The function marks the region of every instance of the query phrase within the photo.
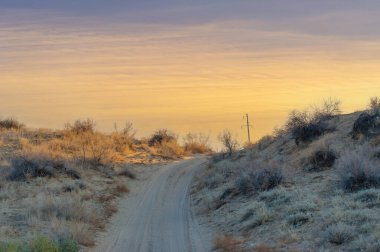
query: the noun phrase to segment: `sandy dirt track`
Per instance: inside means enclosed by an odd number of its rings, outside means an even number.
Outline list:
[[[100,237],[98,245],[93,251],[98,252],[177,252],[206,252],[211,251],[211,242],[212,236],[210,231],[203,228],[198,224],[191,210],[191,205],[189,191],[191,181],[195,173],[204,165],[206,158],[201,156],[195,158],[166,165],[161,166],[152,172],[144,180],[135,182],[131,187],[132,193],[121,201],[119,211],[112,220],[107,232]]]

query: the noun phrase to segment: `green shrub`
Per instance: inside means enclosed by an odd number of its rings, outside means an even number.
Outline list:
[[[40,236],[30,242],[30,251],[33,252],[60,252],[60,248],[58,243],[43,236]]]
[[[5,243],[1,244],[0,242],[0,252],[29,252],[29,250],[26,245],[21,243],[22,242],[16,242],[12,243]]]
[[[0,252],[79,252],[79,247],[77,242],[71,239],[62,239],[58,242],[50,239],[44,236],[39,236],[28,243],[17,242],[11,243],[6,243],[0,244]]]
[[[64,240],[60,240],[59,244],[60,252],[77,252],[79,251],[79,247],[76,241],[75,241],[71,239],[62,239]]]

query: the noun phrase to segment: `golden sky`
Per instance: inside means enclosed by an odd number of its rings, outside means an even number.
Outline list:
[[[210,20],[203,15],[193,22],[190,17],[198,15],[200,4],[193,6],[177,6],[172,9],[163,9],[136,10],[126,19],[122,13],[110,18],[105,14],[101,17],[86,13],[76,13],[69,10],[33,8],[7,5],[0,8],[0,116],[14,116],[33,127],[62,128],[65,122],[88,117],[95,119],[100,130],[111,131],[115,122],[121,125],[126,120],[134,122],[140,136],[146,135],[158,128],[168,128],[176,132],[200,131],[209,133],[214,137],[223,129],[228,128],[237,134],[242,141],[246,138],[245,131],[241,127],[244,113],[250,113],[253,125],[253,135],[255,139],[271,132],[274,126],[282,124],[290,110],[321,102],[325,97],[336,97],[342,100],[343,110],[349,112],[365,108],[370,96],[380,95],[380,35],[374,32],[380,25],[378,14],[371,6],[362,10],[350,9],[328,11],[323,8],[319,12],[306,15],[261,18],[262,13],[252,8],[252,18],[248,9],[241,18],[239,8],[235,16],[219,14]],[[185,13],[186,21],[181,22],[181,13]],[[229,7],[224,4],[221,9]],[[169,21],[163,18],[172,17]]]

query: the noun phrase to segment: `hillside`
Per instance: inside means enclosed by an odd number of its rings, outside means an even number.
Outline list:
[[[371,118],[370,127],[366,124],[365,115],[371,115],[361,112],[356,112],[351,114],[330,116],[323,119],[324,130],[321,134],[300,142],[295,139],[294,135],[297,131],[281,130],[274,135],[265,137],[254,145],[231,155],[216,155],[210,162],[208,167],[195,180],[192,188],[193,204],[203,223],[214,227],[220,234],[214,241],[215,248],[221,251],[380,251],[380,219],[379,215],[380,201],[380,165],[379,154],[380,136],[378,135],[379,125],[377,112],[366,118]]]
[[[189,134],[183,146],[179,145],[175,136],[167,130],[159,130],[146,139],[135,139],[131,124],[127,124],[124,130],[107,134],[96,131],[93,120],[77,121],[73,124],[67,124],[64,130],[29,129],[14,119],[0,120],[0,251],[63,251],[72,252],[95,246],[97,233],[105,230],[112,215],[117,212],[119,199],[130,191],[130,184],[137,185],[142,177],[156,169],[156,164],[164,164],[195,152],[209,150],[205,143],[199,143],[196,135]]]

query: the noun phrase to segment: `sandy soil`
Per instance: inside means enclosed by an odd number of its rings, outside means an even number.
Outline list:
[[[200,156],[192,159],[161,166],[154,166],[149,170],[139,175],[139,180],[130,184],[131,194],[121,201],[118,214],[115,215],[111,222],[107,232],[102,234],[99,238],[98,246],[91,251],[98,252],[103,252],[110,251],[114,252],[123,251],[139,252],[158,251],[166,252],[191,251],[201,252],[206,251],[211,251],[213,234],[206,228],[200,225],[195,218],[191,210],[191,203],[189,191],[191,181],[194,175],[202,166],[206,161],[205,157]]]

